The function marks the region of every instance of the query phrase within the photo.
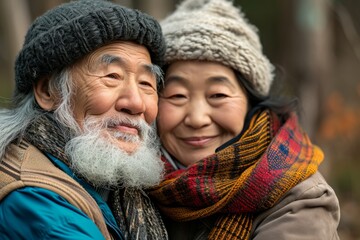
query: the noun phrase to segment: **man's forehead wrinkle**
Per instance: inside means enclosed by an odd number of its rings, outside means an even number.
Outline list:
[[[127,69],[131,64],[126,61],[126,58],[123,58],[120,56],[115,55],[106,53],[102,55],[97,58],[94,56],[89,58],[86,64],[88,70],[93,73],[97,71],[106,71],[107,68],[112,65],[118,66],[118,67]],[[157,65],[150,62],[148,63],[141,63],[137,64],[137,71],[148,74],[152,75],[156,80],[157,84],[162,84],[163,82],[163,73],[161,68]]]
[[[96,63],[96,65],[107,66],[114,64],[118,65],[120,67],[126,67],[128,64],[122,57],[109,54],[105,54],[101,56]],[[152,73],[155,66],[154,65],[150,63],[151,64],[140,64],[139,66],[144,70]]]

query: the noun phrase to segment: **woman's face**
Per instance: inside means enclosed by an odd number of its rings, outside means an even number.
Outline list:
[[[248,100],[245,92],[240,86],[232,69],[221,64],[212,62],[186,61],[179,61],[170,65],[165,76],[165,87],[160,94],[159,103],[159,111],[157,122],[159,134],[163,145],[167,150],[171,154],[179,161],[186,166],[194,163],[214,153],[216,148],[238,135],[241,131],[243,127],[245,118],[248,108]]]

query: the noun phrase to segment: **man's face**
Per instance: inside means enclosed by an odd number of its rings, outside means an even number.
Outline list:
[[[156,76],[153,70],[149,53],[145,47],[131,42],[117,42],[100,48],[76,64],[72,70],[72,76],[74,83],[74,94],[72,100],[74,118],[81,128],[83,127],[86,119],[91,118],[93,122],[96,118],[100,123],[104,119],[124,119],[124,121],[116,121],[106,124],[101,134],[117,145],[121,149],[128,153],[133,153],[139,146],[143,137],[140,129],[132,123],[132,120],[144,120],[149,124],[153,123],[158,111],[157,106],[158,97],[157,94],[157,83]]]
[[[62,100],[66,108],[58,110],[59,122],[74,130],[74,136],[66,143],[65,152],[69,158],[73,171],[81,175],[96,187],[111,188],[115,186],[136,187],[148,187],[158,184],[161,179],[163,171],[163,165],[159,153],[159,143],[153,123],[157,113],[157,89],[156,68],[151,63],[149,54],[145,47],[127,42],[118,42],[101,48],[77,63],[70,69],[72,82],[74,83],[70,106],[66,98]],[[67,124],[61,120],[65,118],[70,115],[71,121]]]

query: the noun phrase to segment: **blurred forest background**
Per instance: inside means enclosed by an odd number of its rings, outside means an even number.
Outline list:
[[[236,0],[236,4],[240,6],[250,21],[258,27],[265,53],[276,67],[277,78],[273,87],[273,92],[285,91],[287,95],[299,97],[301,105],[300,113],[302,124],[310,135],[312,140],[324,150],[326,158],[321,170],[338,195],[341,207],[341,222],[339,228],[339,233],[342,240],[360,239],[360,159],[358,150],[360,150],[360,14],[360,0]],[[17,52],[22,46],[24,35],[28,27],[33,20],[47,10],[65,1],[59,0],[0,0],[0,107],[7,107],[14,85],[13,65]],[[112,0],[123,5],[142,10],[161,20],[174,9],[179,0]]]

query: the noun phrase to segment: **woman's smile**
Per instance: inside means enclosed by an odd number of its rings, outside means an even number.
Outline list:
[[[215,139],[215,137],[211,136],[207,137],[206,136],[202,137],[194,137],[182,138],[183,142],[184,142],[189,145],[199,147],[204,147],[208,145],[208,143]]]

